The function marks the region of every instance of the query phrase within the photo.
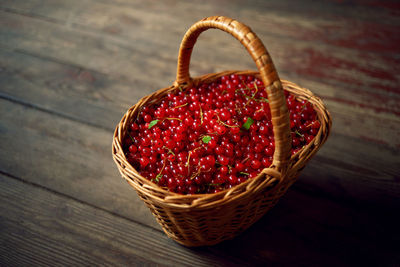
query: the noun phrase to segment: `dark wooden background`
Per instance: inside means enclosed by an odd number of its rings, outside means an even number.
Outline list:
[[[0,266],[63,265],[202,265],[345,266],[400,266],[399,230],[400,192],[400,48],[400,3],[393,1],[321,0],[227,1],[85,0],[0,0]],[[186,30],[197,20],[210,15],[223,15],[235,18],[250,26],[265,43],[281,76],[311,90],[322,98],[333,117],[332,133],[326,144],[304,170],[299,179],[273,210],[242,235],[213,247],[185,248],[168,239],[137,195],[120,176],[111,156],[112,133],[124,112],[141,97],[173,83],[179,44]],[[255,65],[247,53],[233,37],[219,31],[208,31],[199,38],[192,60],[191,71],[193,76],[230,69],[254,69]]]

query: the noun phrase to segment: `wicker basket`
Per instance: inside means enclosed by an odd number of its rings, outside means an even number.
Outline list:
[[[309,90],[302,88],[291,82],[280,80],[270,57],[260,39],[252,32],[250,28],[235,20],[220,16],[204,18],[192,26],[185,35],[182,41],[179,52],[176,81],[172,86],[161,89],[154,93],[141,99],[138,103],[128,110],[116,128],[113,139],[112,154],[121,174],[132,187],[136,189],[139,196],[146,204],[169,237],[186,246],[193,246],[212,245],[234,237],[254,223],[276,204],[279,199],[296,179],[299,172],[327,139],[331,123],[330,115],[319,98],[313,95]],[[275,149],[272,165],[264,170],[256,177],[225,191],[213,194],[182,195],[167,191],[143,177],[129,164],[124,154],[122,143],[129,126],[135,119],[142,106],[154,103],[167,94],[172,91],[198,84],[207,83],[229,74],[238,74],[253,75],[262,79],[266,88],[270,105],[275,143]],[[220,29],[232,35],[244,45],[256,64],[259,72],[249,71],[227,71],[205,75],[192,79],[189,74],[189,64],[193,47],[200,33],[211,28]],[[299,99],[306,99],[313,105],[321,125],[318,133],[312,141],[297,153],[291,156],[291,140],[289,116],[283,89],[288,91]]]

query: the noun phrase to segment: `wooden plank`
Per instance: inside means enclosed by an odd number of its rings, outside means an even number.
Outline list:
[[[356,49],[364,52],[385,53],[399,53],[396,43],[400,42],[399,35],[399,30],[398,26],[400,22],[396,16],[391,16],[386,12],[382,12],[376,21],[360,19],[362,10],[357,15],[349,16],[343,15],[343,7],[338,13],[323,14],[309,10],[303,13],[293,12],[294,8],[290,11],[286,10],[282,12],[271,11],[266,17],[262,11],[246,10],[243,15],[259,21],[264,24],[269,33],[273,34],[289,36],[299,40],[304,40],[341,47]],[[392,23],[388,23],[387,17],[392,18]],[[298,2],[298,6],[306,4]]]
[[[309,192],[291,191],[280,201],[278,205],[247,231],[233,240],[211,247],[187,249],[170,240],[161,232],[53,192],[0,174],[0,223],[2,231],[0,237],[0,264],[8,266],[23,265],[108,265],[117,266],[152,264],[171,266],[215,266],[296,265],[353,266],[358,264],[387,265],[395,264],[399,259],[396,249],[396,243],[400,240],[398,232],[390,232],[397,228],[398,218],[391,212],[363,206],[353,209],[348,205],[313,196]]]
[[[92,70],[84,69],[78,66],[69,65],[31,56],[26,54],[12,52],[8,50],[4,50],[0,48],[0,56],[2,59],[0,63],[0,82],[2,85],[0,91],[0,97],[10,99],[32,105],[39,108],[79,121],[112,131],[128,108],[144,96],[139,89],[145,87],[144,83],[136,80],[133,85],[129,82],[113,79],[106,75]]]
[[[374,205],[364,206],[359,204],[356,208],[345,202],[327,200],[324,195],[317,194],[322,198],[314,198],[313,194],[306,189],[303,193],[298,190],[290,190],[277,206],[266,215],[243,235],[238,238],[238,242],[245,244],[254,243],[249,246],[242,246],[243,250],[231,250],[231,253],[242,253],[248,256],[256,262],[258,257],[262,258],[268,255],[277,266],[283,265],[294,266],[341,266],[378,265],[389,266],[399,261],[396,242],[400,239],[399,233],[396,229],[399,222],[394,210],[383,209],[378,211]]]
[[[397,44],[399,40],[399,31],[397,26],[400,22],[397,16],[385,8],[372,8],[360,3],[349,5],[326,1],[322,4],[304,0],[296,3],[288,1],[248,1],[246,6],[239,1],[231,1],[229,5],[224,8],[226,15],[241,19],[254,20],[263,25],[264,31],[273,34],[289,36],[293,38],[364,50],[378,52],[398,52]],[[160,3],[153,5],[144,1],[111,1],[107,0],[97,1],[72,2],[70,6],[61,1],[9,1],[2,1],[2,6],[8,10],[34,16],[38,16],[62,23],[66,21],[70,23],[89,24],[99,26],[108,33],[119,34],[130,29],[123,29],[115,23],[116,17],[109,15],[116,9],[120,8],[137,10],[142,12],[161,13],[168,12],[169,5],[174,4],[182,16],[195,13],[206,14],[218,14],[222,13],[218,5],[213,1],[204,1],[194,11],[193,4],[182,1],[175,1],[171,3]],[[111,9],[104,13],[96,14],[96,18],[90,15],[98,12],[101,5],[106,5]],[[74,8],[75,15],[70,13],[71,5],[79,8]],[[125,16],[131,23],[139,21]]]
[[[38,265],[65,266],[80,266],[84,265],[99,266],[155,265],[160,266],[213,266],[219,261],[225,262],[229,261],[237,267],[242,261],[236,257],[220,258],[206,251],[199,253],[185,248],[171,240],[163,233],[145,226],[102,210],[54,193],[45,189],[33,186],[0,174],[0,223],[1,227],[0,244],[0,265],[5,266]]]
[[[0,171],[19,177],[33,183],[38,184],[107,210],[117,213],[141,223],[160,229],[158,225],[148,210],[137,196],[133,189],[121,178],[111,157],[112,132],[93,127],[31,108],[0,99]]]
[[[370,1],[361,1],[353,2],[330,0],[324,0],[316,2],[312,0],[305,0],[293,2],[289,0],[263,1],[256,0],[248,1],[246,6],[239,0],[232,0],[230,5],[221,6],[216,4],[211,0],[207,0],[201,5],[196,5],[195,9],[192,4],[181,1],[172,1],[165,3],[154,3],[142,0],[133,2],[128,0],[117,0],[113,1],[107,0],[99,0],[104,4],[121,6],[125,8],[132,8],[138,6],[145,6],[149,9],[153,10],[155,13],[168,10],[173,5],[177,8],[183,8],[181,6],[185,6],[188,11],[196,12],[197,9],[201,12],[208,12],[213,11],[214,14],[222,14],[234,10],[239,14],[247,10],[253,14],[257,14],[270,11],[280,14],[298,14],[306,17],[309,16],[319,19],[332,16],[339,18],[343,17],[348,18],[357,18],[360,20],[378,23],[383,23],[391,24],[400,22],[398,16],[399,4],[395,1],[382,1],[378,2]]]
[[[392,53],[399,53],[396,44],[399,39],[384,39],[388,38],[398,38],[398,27],[400,20],[395,16],[390,17],[390,13],[373,11],[373,14],[368,14],[368,20],[362,19],[363,14],[354,15],[361,5],[349,8],[353,13],[347,16],[342,13],[347,8],[342,6],[342,12],[332,12],[331,7],[323,6],[313,3],[312,7],[322,9],[314,13],[308,5],[306,11],[313,13],[314,17],[304,12],[293,12],[294,9],[308,4],[302,3],[290,3],[293,9],[288,9],[286,5],[279,6],[281,1],[270,1],[266,3],[253,1],[250,5],[244,6],[240,3],[234,3],[226,8],[227,15],[246,21],[261,35],[275,35],[284,36],[301,40],[308,40],[319,43],[330,40],[334,46],[338,47],[342,43],[353,43],[359,51],[363,45],[368,45],[372,42],[380,42],[380,46],[390,46],[394,48]],[[85,5],[73,11],[73,15],[67,8],[62,7],[63,3],[56,4],[53,0],[43,5],[37,5],[34,0],[29,3],[14,1],[6,1],[3,5],[4,10],[50,20],[62,24],[70,24],[90,30],[96,30],[130,39],[147,33],[139,33],[137,29],[143,26],[154,31],[158,31],[170,25],[175,37],[181,37],[183,33],[173,29],[186,29],[188,26],[182,25],[184,20],[189,25],[193,22],[193,17],[199,14],[198,19],[202,18],[201,14],[218,12],[218,7],[212,2],[205,2],[194,10],[191,3],[175,1],[177,11],[181,14],[178,21],[171,17],[167,8],[168,4],[163,3],[155,6],[141,1],[120,1],[117,6],[116,1],[100,1],[72,2],[73,6]],[[372,50],[376,53],[386,52],[384,48]],[[153,27],[148,24],[149,20],[154,21]],[[321,15],[325,11],[331,11],[329,15],[325,14]],[[375,20],[371,20],[372,15],[378,16]],[[158,38],[153,38],[155,42],[162,41]],[[356,26],[350,29],[348,24]],[[357,31],[367,31],[362,34]],[[364,35],[365,40],[358,35]],[[352,42],[346,39],[356,39]],[[145,12],[148,16],[142,16]],[[159,25],[155,24],[159,21]]]
[[[169,16],[150,13],[144,17],[138,10],[126,10],[118,7],[114,9],[107,6],[94,6],[89,9],[92,13],[80,15],[75,22],[80,32],[72,32],[69,26],[66,30],[60,26],[64,34],[60,36],[52,34],[52,39],[60,39],[56,43],[62,43],[65,48],[61,53],[54,48],[55,42],[47,42],[41,45],[36,44],[38,36],[31,33],[30,27],[43,29],[42,37],[50,32],[54,32],[54,25],[26,18],[17,22],[14,18],[4,17],[8,24],[15,25],[22,22],[25,27],[18,27],[14,30],[22,30],[23,40],[15,39],[15,35],[7,40],[8,45],[43,55],[54,57],[64,60],[69,59],[78,53],[83,55],[77,58],[78,62],[89,68],[120,77],[130,77],[132,73],[139,73],[148,67],[152,70],[152,77],[156,77],[160,80],[167,76],[167,80],[173,80],[176,58],[176,49],[185,29],[194,22],[192,16],[186,18],[187,25],[181,20],[171,20]],[[307,42],[278,37],[262,32],[263,24],[258,21],[253,21],[255,32],[260,28],[262,38],[269,48],[277,66],[280,71],[291,73],[337,85],[338,100],[352,99],[356,103],[362,104],[367,108],[400,114],[398,84],[400,79],[396,72],[398,65],[391,55],[380,55],[322,45],[315,46]],[[196,47],[193,59],[193,73],[206,72],[212,72],[218,69],[253,68],[254,64],[239,45],[230,38],[222,38],[219,34],[218,38],[203,38],[210,45],[202,49]],[[121,19],[113,24],[130,29],[127,36],[114,34],[107,37],[102,29],[106,23],[108,16]],[[92,50],[86,49],[84,54],[76,51],[90,46]],[[88,35],[96,39],[92,42],[81,35]],[[210,54],[210,47],[222,47]],[[8,27],[4,34],[9,35],[13,30]],[[31,20],[39,25],[25,25]],[[137,60],[136,69],[131,60]],[[108,43],[99,48],[98,43]],[[133,51],[126,51],[128,47],[134,48]],[[180,33],[176,31],[169,29],[181,29]],[[127,16],[133,21],[126,22]],[[108,57],[112,55],[118,57],[113,59]],[[168,62],[172,64],[168,67],[164,64]],[[163,36],[163,38],[154,38],[154,36]],[[139,52],[142,56],[133,56]],[[161,69],[168,72],[160,73]],[[215,66],[210,68],[210,62]],[[171,34],[165,35],[168,30]],[[228,54],[232,55],[226,60]],[[143,66],[138,70],[137,66]],[[111,14],[106,16],[100,14]],[[216,36],[211,34],[206,36]],[[140,30],[144,27],[145,31]],[[102,52],[97,50],[106,50]]]
[[[3,47],[15,49],[22,52],[31,53],[37,51],[36,55],[43,58],[50,58],[58,62],[67,63],[87,69],[91,69],[100,73],[106,74],[110,74],[116,79],[126,80],[133,82],[137,77],[144,76],[148,76],[147,70],[152,70],[152,78],[157,85],[155,88],[161,88],[161,83],[165,86],[169,85],[173,79],[175,70],[172,70],[170,66],[176,63],[176,56],[172,64],[172,59],[168,60],[156,54],[151,56],[149,51],[145,51],[139,50],[128,41],[117,39],[109,39],[105,36],[94,32],[90,33],[48,22],[5,12],[1,12],[1,18],[0,33],[3,38],[1,43]],[[20,44],[15,46],[11,43],[15,41]],[[162,79],[166,77],[170,78],[166,81]],[[144,71],[146,75],[142,75]],[[157,77],[160,79],[153,79]]]
[[[328,195],[333,196],[337,199],[344,199],[349,202],[373,205],[379,203],[383,203],[389,207],[395,209],[400,208],[400,186],[398,182],[400,175],[400,154],[397,148],[390,150],[377,144],[373,144],[370,140],[365,140],[341,135],[333,133],[312,161],[308,163],[306,167],[302,172],[298,181],[296,182],[295,187],[305,188]],[[381,188],[387,188],[383,192]]]

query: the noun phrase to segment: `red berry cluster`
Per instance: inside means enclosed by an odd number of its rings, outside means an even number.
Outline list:
[[[124,148],[128,161],[145,177],[162,187],[181,194],[214,193],[229,188],[256,176],[262,169],[270,166],[275,147],[268,99],[262,81],[252,76],[238,75],[231,75],[222,77],[214,82],[170,93],[161,99],[158,103],[143,107],[139,113],[136,120],[132,123],[124,140]],[[320,125],[312,105],[306,101],[299,101],[293,96],[285,92],[291,120],[292,142],[292,154],[296,152],[311,141],[317,133]]]

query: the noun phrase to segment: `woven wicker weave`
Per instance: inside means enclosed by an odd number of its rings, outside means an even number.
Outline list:
[[[319,98],[313,95],[309,90],[302,88],[291,82],[280,80],[270,57],[260,39],[252,32],[250,28],[239,22],[229,18],[219,16],[206,18],[194,24],[187,32],[182,41],[179,53],[176,82],[171,86],[160,90],[143,98],[135,105],[128,110],[115,130],[112,149],[113,157],[121,174],[136,191],[149,208],[168,236],[180,243],[187,246],[213,245],[227,239],[231,239],[254,223],[272,207],[276,204],[279,199],[296,179],[299,172],[327,139],[331,123],[330,115]],[[122,143],[130,124],[136,119],[138,113],[143,106],[155,103],[169,92],[194,85],[211,82],[225,75],[236,74],[253,75],[262,79],[268,94],[271,112],[275,144],[275,149],[272,165],[261,172],[258,176],[232,188],[215,194],[182,195],[165,190],[140,175],[129,163],[124,154]],[[250,71],[227,71],[205,75],[192,79],[189,74],[189,64],[193,47],[200,33],[211,28],[220,29],[232,35],[244,45],[257,65],[258,72]],[[289,116],[283,89],[287,90],[301,100],[306,99],[312,104],[317,113],[321,126],[318,133],[312,141],[291,157],[291,138]]]

